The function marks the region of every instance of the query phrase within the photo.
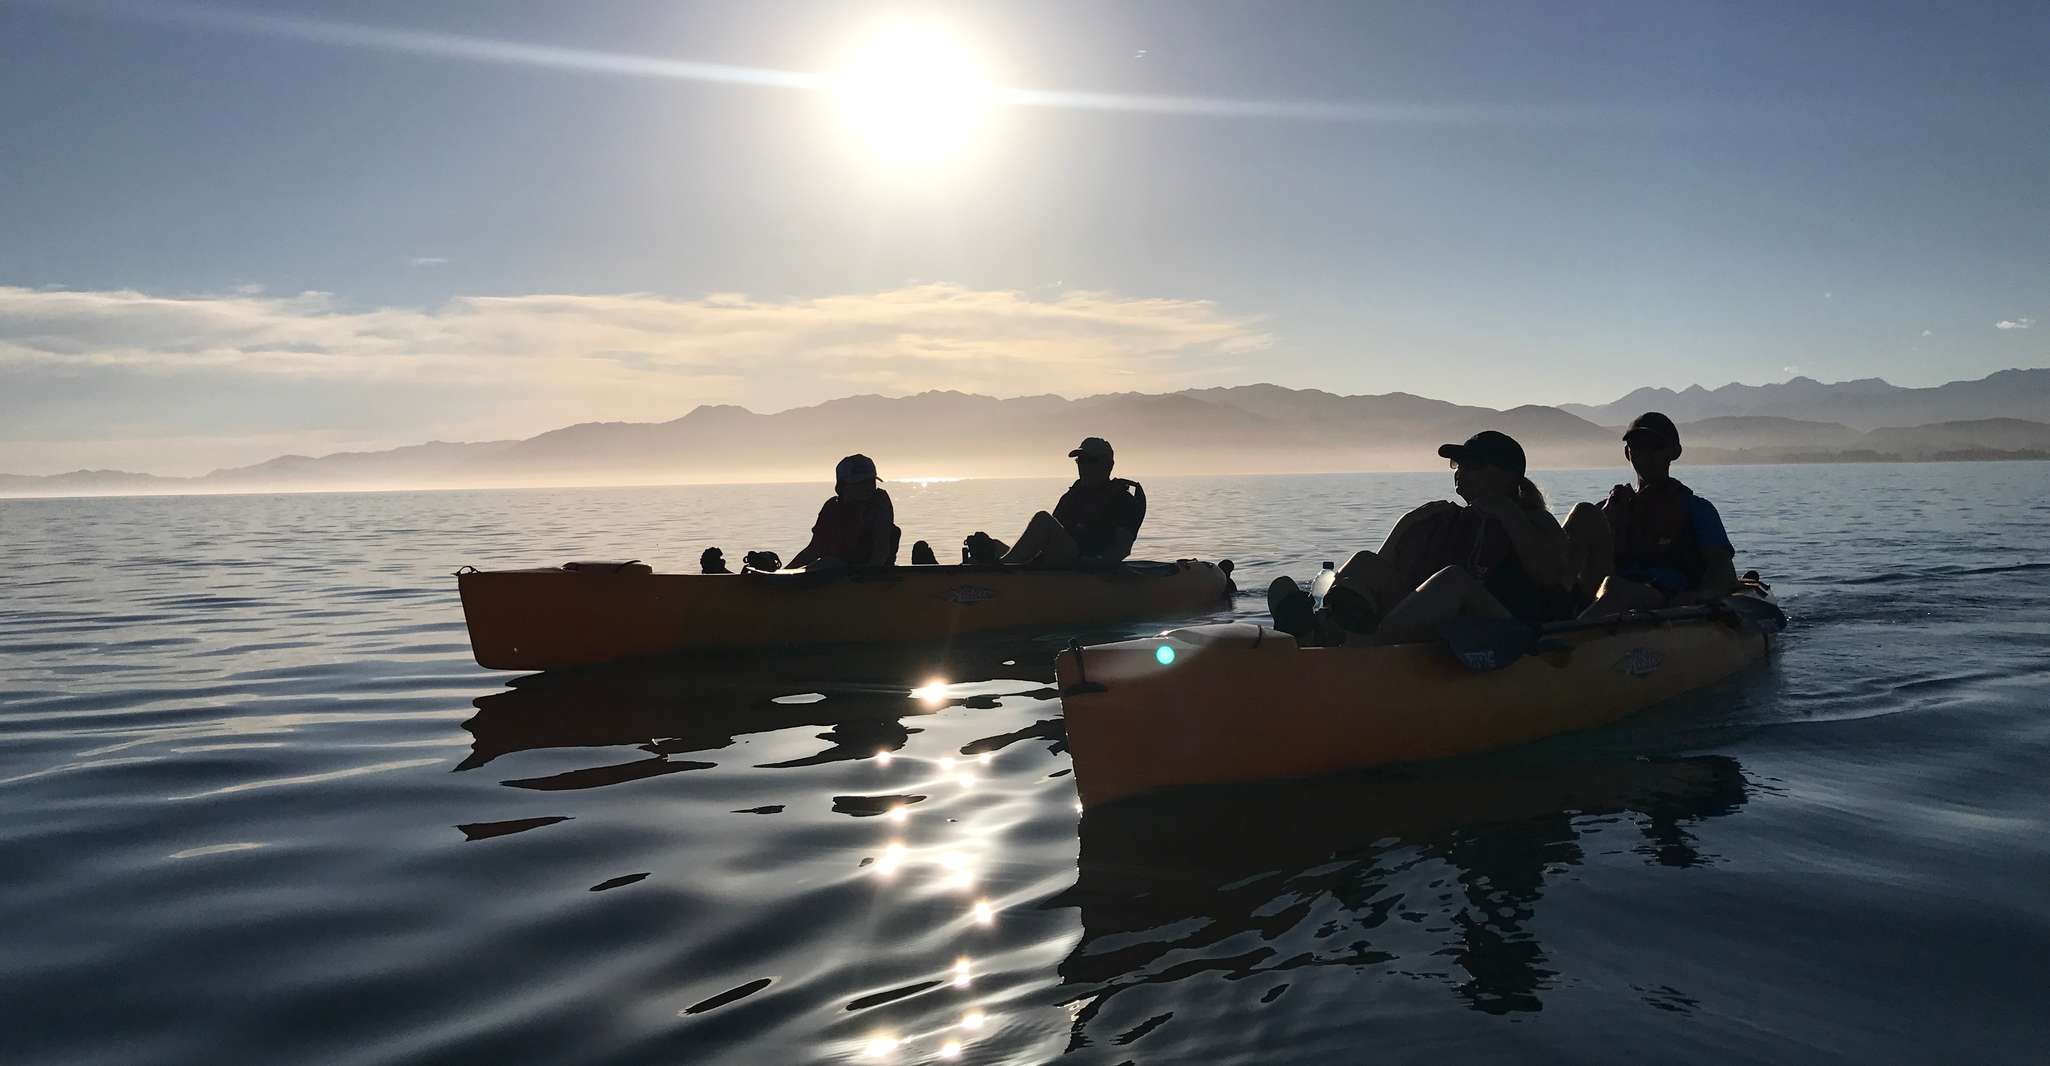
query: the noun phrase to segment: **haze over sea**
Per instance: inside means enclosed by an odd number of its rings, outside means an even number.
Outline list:
[[[2050,463],[1685,468],[1679,473],[1722,508],[1740,558],[1773,581],[1793,624],[1771,665],[1619,725],[1488,758],[1078,815],[1050,665],[1069,637],[1107,639],[1149,631],[1033,634],[950,648],[942,688],[900,653],[726,658],[556,680],[492,674],[471,661],[451,571],[616,557],[687,571],[702,547],[796,549],[826,487],[804,485],[0,501],[0,603],[0,1060],[8,1063],[927,1062],[1347,1062],[2043,1062],[2050,1053],[2050,792],[2050,615]],[[1146,479],[1152,504],[1139,555],[1234,558],[1243,590],[1377,543],[1402,509],[1451,490],[1444,473],[1164,479]],[[1007,536],[1061,487],[1053,480],[890,485],[906,534],[951,551],[970,530]],[[1556,511],[1603,493],[1622,471],[1540,472]],[[1243,593],[1232,611],[1257,620],[1264,605]]]

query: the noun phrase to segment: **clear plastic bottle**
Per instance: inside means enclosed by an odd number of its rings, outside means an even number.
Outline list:
[[[1335,582],[1336,578],[1335,564],[1331,561],[1325,561],[1321,569],[1312,583],[1310,591],[1313,598],[1321,603],[1324,597]]]

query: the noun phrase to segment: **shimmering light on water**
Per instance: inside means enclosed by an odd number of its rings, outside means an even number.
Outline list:
[[[2050,873],[2041,767],[2050,763],[2050,562],[2050,465],[1687,469],[1688,483],[1718,503],[1743,556],[1774,579],[1796,623],[1773,667],[1623,724],[1482,761],[1078,812],[1073,758],[1048,664],[1066,640],[1157,639],[1170,621],[850,656],[794,650],[556,679],[488,674],[471,661],[449,571],[462,562],[518,567],[609,555],[687,570],[706,544],[780,546],[817,514],[819,486],[0,502],[12,562],[0,576],[0,893],[0,1028],[12,1063],[417,1062],[788,1063],[861,1060],[881,1037],[880,1061],[1077,1062],[1579,1061],[1597,1054],[1635,1061],[2028,1061],[2050,1041],[2038,974],[2050,937],[2036,888]],[[1444,475],[1149,479],[1148,554],[1238,558],[1245,590],[1381,536],[1405,503],[1449,494]],[[896,503],[906,538],[937,542],[1050,503],[1064,482],[901,486]],[[1539,473],[1555,505],[1602,496],[1622,473]],[[1250,590],[1236,616],[1265,621]]]

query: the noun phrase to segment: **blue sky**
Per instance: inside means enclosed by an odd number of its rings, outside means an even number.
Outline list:
[[[0,2],[0,469],[36,473],[94,464],[184,473],[281,453],[527,434],[575,420],[671,418],[704,401],[772,410],[854,392],[956,387],[1010,395],[1264,381],[1350,392],[1406,391],[1485,405],[1609,400],[1634,386],[1870,376],[1917,385],[2049,362],[2050,310],[2050,6],[1810,4],[788,4],[270,3],[262,7]],[[833,91],[685,78],[655,59],[774,72],[834,72],[885,27],[933,24],[996,83],[1092,106],[998,106],[937,166],[886,166],[849,132]]]

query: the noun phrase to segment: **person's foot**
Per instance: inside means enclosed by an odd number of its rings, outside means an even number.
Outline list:
[[[968,551],[970,563],[984,565],[994,565],[1002,562],[1002,554],[993,538],[989,537],[986,532],[977,531],[964,540],[964,545]]]
[[[1291,578],[1284,576],[1275,579],[1268,589],[1267,600],[1275,628],[1296,638],[1299,643],[1308,641],[1317,628],[1314,600]]]

